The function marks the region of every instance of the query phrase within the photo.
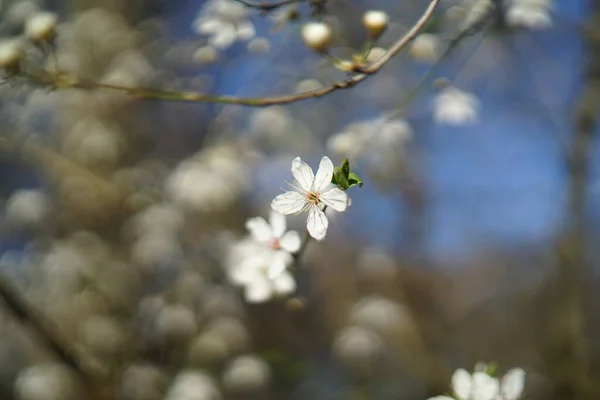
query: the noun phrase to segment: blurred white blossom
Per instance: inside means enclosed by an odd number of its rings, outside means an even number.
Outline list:
[[[476,371],[472,374],[462,368],[455,371],[451,379],[451,387],[455,397],[445,396],[436,396],[428,400],[501,400],[519,400],[522,395],[524,386],[525,374],[524,370],[518,368],[512,369],[500,380],[483,371]]]
[[[448,87],[441,90],[435,99],[434,112],[434,119],[436,123],[448,125],[463,125],[475,123],[478,118],[479,106],[479,100],[472,94],[465,92],[453,87]]]
[[[182,371],[177,374],[173,383],[169,389],[165,398],[167,400],[217,400],[221,399],[221,394],[212,378],[207,374],[196,371]]]
[[[198,34],[205,35],[210,35],[209,44],[221,49],[227,48],[237,41],[246,41],[252,39],[255,35],[255,29],[252,22],[249,18],[249,10],[243,5],[234,1],[228,0],[209,0],[202,8],[193,24],[195,30]]]
[[[288,191],[278,196],[272,201],[271,205],[274,210],[285,215],[308,211],[307,230],[314,239],[321,240],[325,237],[328,226],[328,221],[324,211],[325,206],[340,212],[346,211],[349,201],[348,195],[331,183],[334,167],[332,161],[327,157],[322,158],[316,176],[310,166],[297,157],[293,160],[291,170],[296,182],[291,187],[296,191]]]
[[[506,20],[509,25],[513,27],[519,27],[533,29],[540,29],[549,28],[552,24],[552,18],[550,14],[550,11],[552,0],[513,0],[506,10]]]
[[[32,189],[21,189],[12,194],[6,203],[5,214],[7,222],[11,225],[17,228],[33,228],[44,222],[50,211],[50,201],[45,193],[40,190]]]
[[[230,249],[227,262],[227,274],[232,283],[244,287],[244,295],[247,302],[258,303],[267,301],[277,295],[284,295],[294,292],[296,285],[294,279],[290,273],[281,268],[282,264],[278,252],[268,249],[263,245],[252,240],[245,239],[237,243]],[[290,261],[284,259],[284,267],[292,260],[290,256]]]

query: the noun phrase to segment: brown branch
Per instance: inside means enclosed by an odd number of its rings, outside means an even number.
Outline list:
[[[83,358],[69,346],[51,325],[49,321],[34,309],[28,303],[8,281],[5,276],[0,275],[0,298],[4,303],[8,311],[24,325],[32,329],[43,343],[60,361],[68,366],[78,374],[86,384],[93,394],[92,398],[97,399],[99,393],[104,391],[105,386],[97,373],[91,371],[92,365],[88,362],[84,362]]]
[[[270,11],[278,8],[284,6],[302,2],[307,0],[282,0],[272,3],[266,3],[261,1],[239,0],[234,0],[234,1],[243,5],[247,7],[252,8],[258,9],[262,11]]]
[[[243,98],[232,96],[221,96],[209,95],[197,92],[186,92],[166,91],[148,88],[135,88],[61,75],[46,74],[40,75],[28,75],[27,78],[32,82],[47,87],[52,87],[56,89],[103,89],[120,92],[146,99],[154,99],[191,102],[199,102],[229,104],[258,107],[286,104],[292,103],[311,98],[319,98],[338,90],[347,89],[355,86],[380,70],[412,40],[423,28],[432,16],[441,0],[431,0],[429,5],[420,18],[406,34],[392,45],[384,55],[369,65],[355,69],[356,75],[326,87],[301,93],[258,98]]]

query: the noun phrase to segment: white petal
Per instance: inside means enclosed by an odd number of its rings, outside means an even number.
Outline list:
[[[284,251],[277,251],[272,257],[268,270],[268,277],[273,278],[279,275],[286,270],[287,266],[291,264],[293,260],[292,256],[288,252]]]
[[[314,180],[314,189],[320,192],[324,190],[331,182],[333,174],[334,167],[332,161],[326,156],[321,159],[318,171]]]
[[[475,372],[472,377],[473,381],[472,382],[473,386],[472,391],[472,400],[495,400],[499,394],[499,383],[497,379],[483,372]]]
[[[270,282],[266,279],[256,279],[247,285],[245,289],[245,297],[246,301],[253,303],[259,303],[264,302],[268,300],[272,297],[273,293],[272,286]]]
[[[250,219],[246,221],[245,226],[250,233],[253,239],[257,241],[262,243],[269,242],[274,239],[274,234],[272,229],[270,225],[266,222],[264,218],[260,217],[256,217]]]
[[[279,213],[287,215],[290,214],[294,214],[302,211],[306,204],[308,200],[304,196],[296,192],[292,192],[291,191],[279,195],[272,201],[271,206],[273,210]]]
[[[516,400],[520,398],[523,392],[525,380],[525,371],[520,368],[515,368],[508,371],[504,376],[502,380],[502,386],[501,390],[502,394],[502,398],[506,400]]]
[[[312,206],[309,210],[309,215],[307,221],[307,229],[310,235],[318,241],[322,240],[325,236],[327,231],[328,225],[328,221],[326,216],[324,212],[320,210],[318,206]]]
[[[213,34],[219,31],[223,24],[219,20],[213,19],[205,19],[201,20],[196,20],[194,23],[194,28],[198,34]]]
[[[253,23],[250,21],[242,21],[244,22],[240,22],[237,26],[237,35],[240,40],[248,40],[253,38],[256,34],[256,32]]]
[[[209,44],[221,49],[225,49],[229,47],[236,41],[237,35],[236,31],[234,26],[230,24],[223,24],[219,30],[214,33],[209,40]]]
[[[286,228],[286,217],[282,214],[272,210],[269,216],[269,220],[271,227],[274,238],[275,237],[280,239],[285,232]]]
[[[284,295],[289,294],[295,291],[296,287],[296,283],[292,275],[287,272],[284,272],[272,280],[273,287],[275,292],[280,295]]]
[[[349,203],[349,199],[346,193],[338,188],[333,188],[326,192],[321,194],[320,197],[321,202],[337,211],[341,212],[345,211]]]
[[[300,249],[301,245],[301,239],[299,233],[296,231],[288,231],[281,237],[280,241],[280,245],[282,249],[290,253],[295,253]]]
[[[451,386],[455,394],[459,399],[463,400],[467,400],[470,396],[472,385],[472,379],[470,374],[466,370],[461,368],[456,370],[453,375],[451,379]]]
[[[291,170],[293,175],[295,179],[306,192],[312,190],[313,183],[314,179],[314,175],[312,170],[309,165],[302,161],[300,157],[296,157],[293,161]]]

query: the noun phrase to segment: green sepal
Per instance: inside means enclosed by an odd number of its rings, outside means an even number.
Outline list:
[[[335,167],[334,170],[332,179],[332,183],[338,186],[339,189],[344,191],[348,189],[350,186],[348,179],[346,175],[340,167]]]
[[[363,181],[362,180],[357,174],[353,173],[349,173],[348,179],[349,187],[353,187],[353,186],[357,185],[360,187],[364,186],[363,185]]]

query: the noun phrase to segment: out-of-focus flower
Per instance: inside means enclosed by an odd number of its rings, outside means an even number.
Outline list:
[[[249,40],[255,36],[255,29],[253,24],[249,19],[249,11],[243,4],[228,0],[209,0],[202,8],[197,18],[193,24],[195,31],[199,34],[206,35],[210,35],[209,44],[221,49],[227,48],[237,41],[244,41]]]
[[[266,248],[262,245],[252,240],[243,240],[233,246],[229,254],[229,259],[227,263],[227,272],[230,280],[235,284],[244,287],[244,296],[248,302],[257,303],[268,301],[273,297],[277,295],[285,295],[291,293],[295,290],[296,285],[292,275],[285,271],[285,263],[282,271],[280,261],[276,259],[278,253],[272,250]],[[277,269],[280,273],[275,273]]]
[[[31,189],[23,189],[17,191],[8,199],[5,210],[6,219],[9,224],[18,228],[34,228],[44,221],[48,215],[50,210],[50,202],[46,194],[39,190]]]
[[[8,73],[13,73],[18,71],[22,53],[21,44],[17,39],[4,39],[0,41],[0,69],[1,69]]]
[[[519,27],[533,29],[540,29],[549,28],[552,24],[552,18],[550,14],[551,0],[513,0],[506,10],[506,20],[509,25],[513,27]]]
[[[299,250],[301,245],[301,240],[297,231],[290,231],[286,232],[286,219],[284,215],[271,211],[268,223],[263,217],[257,217],[249,219],[245,225],[254,240],[274,252],[271,259],[272,264],[268,267],[268,273],[269,277],[274,277],[283,272],[292,260],[291,255]]]
[[[216,385],[209,375],[198,371],[184,371],[178,373],[165,398],[167,400],[217,400],[221,399],[221,395]]]
[[[383,341],[378,334],[362,327],[350,326],[341,331],[336,338],[333,345],[333,353],[343,363],[351,367],[360,367],[371,362],[376,357],[381,354],[384,347]]]
[[[452,400],[456,399],[461,400],[519,400],[523,393],[525,374],[524,370],[517,368],[512,369],[503,377],[501,381],[485,372],[481,371],[477,371],[472,374],[462,368],[455,371],[451,379],[451,386],[455,397],[445,396],[436,396],[427,400]]]
[[[269,52],[270,48],[270,43],[268,39],[258,37],[253,39],[248,43],[247,48],[248,51],[253,54],[265,54]]]
[[[440,39],[437,35],[430,33],[422,33],[416,37],[413,41],[410,46],[410,55],[417,60],[427,62],[434,62],[438,59],[440,51],[441,45]]]
[[[210,45],[206,45],[199,48],[194,52],[193,56],[193,60],[200,65],[205,65],[213,63],[217,60],[219,54],[216,48]]]
[[[239,392],[254,391],[266,387],[270,381],[271,373],[269,368],[265,361],[256,356],[246,355],[234,359],[227,367],[224,373],[223,380],[225,388],[235,392]]]
[[[45,42],[51,42],[55,35],[56,26],[58,21],[58,18],[56,14],[49,12],[39,12],[28,18],[25,24],[25,36],[34,43]]]
[[[479,103],[478,99],[472,94],[465,92],[453,87],[448,87],[441,90],[435,99],[434,114],[434,119],[438,124],[455,125],[462,125],[475,123],[478,119]]]
[[[278,196],[273,200],[271,205],[274,210],[285,215],[308,211],[307,229],[311,236],[317,240],[321,240],[325,237],[328,226],[328,221],[323,209],[327,206],[339,212],[345,211],[349,202],[347,194],[331,184],[334,167],[332,161],[327,157],[322,158],[316,176],[310,166],[297,157],[293,160],[291,170],[295,180],[294,191],[288,191]]]
[[[15,383],[15,389],[16,395],[19,400],[67,400],[75,398],[74,388],[72,378],[69,373],[63,366],[55,364],[37,365],[26,369],[20,373]]]
[[[324,52],[329,46],[333,36],[331,27],[325,23],[317,22],[309,22],[302,27],[301,34],[303,40],[306,46],[317,52]]]

